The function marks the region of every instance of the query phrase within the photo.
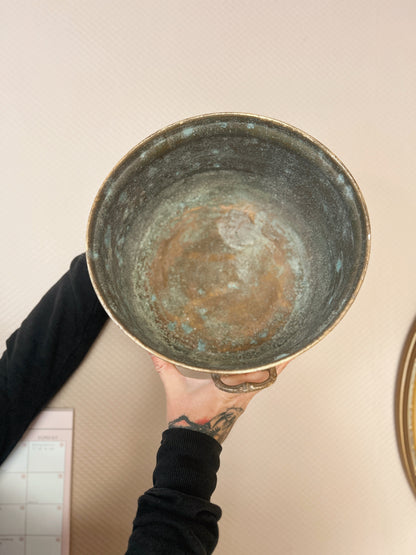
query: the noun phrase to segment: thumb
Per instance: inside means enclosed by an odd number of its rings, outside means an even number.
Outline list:
[[[172,386],[175,384],[178,385],[183,381],[183,377],[174,365],[160,358],[155,355],[151,355],[151,358],[156,371],[159,375],[165,388],[169,385]]]

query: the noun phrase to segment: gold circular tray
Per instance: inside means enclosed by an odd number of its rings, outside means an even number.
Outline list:
[[[416,496],[416,321],[415,321],[408,336],[402,358],[401,366],[397,390],[396,415],[399,447],[404,468],[413,491]]]

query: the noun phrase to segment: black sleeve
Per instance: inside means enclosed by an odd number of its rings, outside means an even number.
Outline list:
[[[137,514],[133,524],[133,531],[130,538],[126,555],[144,554],[194,555],[205,555],[213,552],[218,542],[218,521],[221,516],[221,508],[209,502],[216,485],[216,474],[219,468],[220,444],[208,435],[188,429],[174,428],[163,432],[161,445],[157,454],[157,462],[153,477],[154,487],[150,489],[139,498]]]
[[[23,322],[21,326],[6,342],[6,349],[0,361],[0,463],[7,457],[37,413],[42,409],[61,387],[79,365],[98,335],[106,320],[107,316],[94,291],[88,274],[85,253],[73,260],[69,270],[46,294]]]

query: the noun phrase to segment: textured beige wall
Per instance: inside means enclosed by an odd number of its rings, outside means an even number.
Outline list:
[[[2,262],[0,297],[0,332],[3,340],[13,331],[43,292],[65,271],[72,257],[83,250],[86,222],[91,203],[104,177],[127,150],[156,129],[185,117],[213,111],[249,111],[286,121],[313,135],[335,152],[353,173],[367,201],[373,229],[372,255],[366,280],[355,304],[340,325],[321,343],[292,363],[274,386],[256,397],[225,443],[215,500],[224,509],[217,554],[366,555],[414,555],[416,548],[416,503],[401,466],[394,429],[394,391],[401,349],[416,312],[415,204],[416,196],[414,163],[416,147],[415,1],[326,0],[310,1],[234,0],[26,1],[1,1],[1,127],[0,250]],[[139,493],[150,486],[155,455],[164,423],[162,389],[145,353],[109,323],[81,368],[51,404],[76,408],[72,518],[72,554],[80,555],[124,553]]]

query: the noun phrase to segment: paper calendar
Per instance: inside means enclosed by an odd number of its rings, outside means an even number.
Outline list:
[[[73,416],[73,409],[53,409],[42,411],[30,427],[13,451],[0,468],[0,555],[69,555],[69,534]]]

